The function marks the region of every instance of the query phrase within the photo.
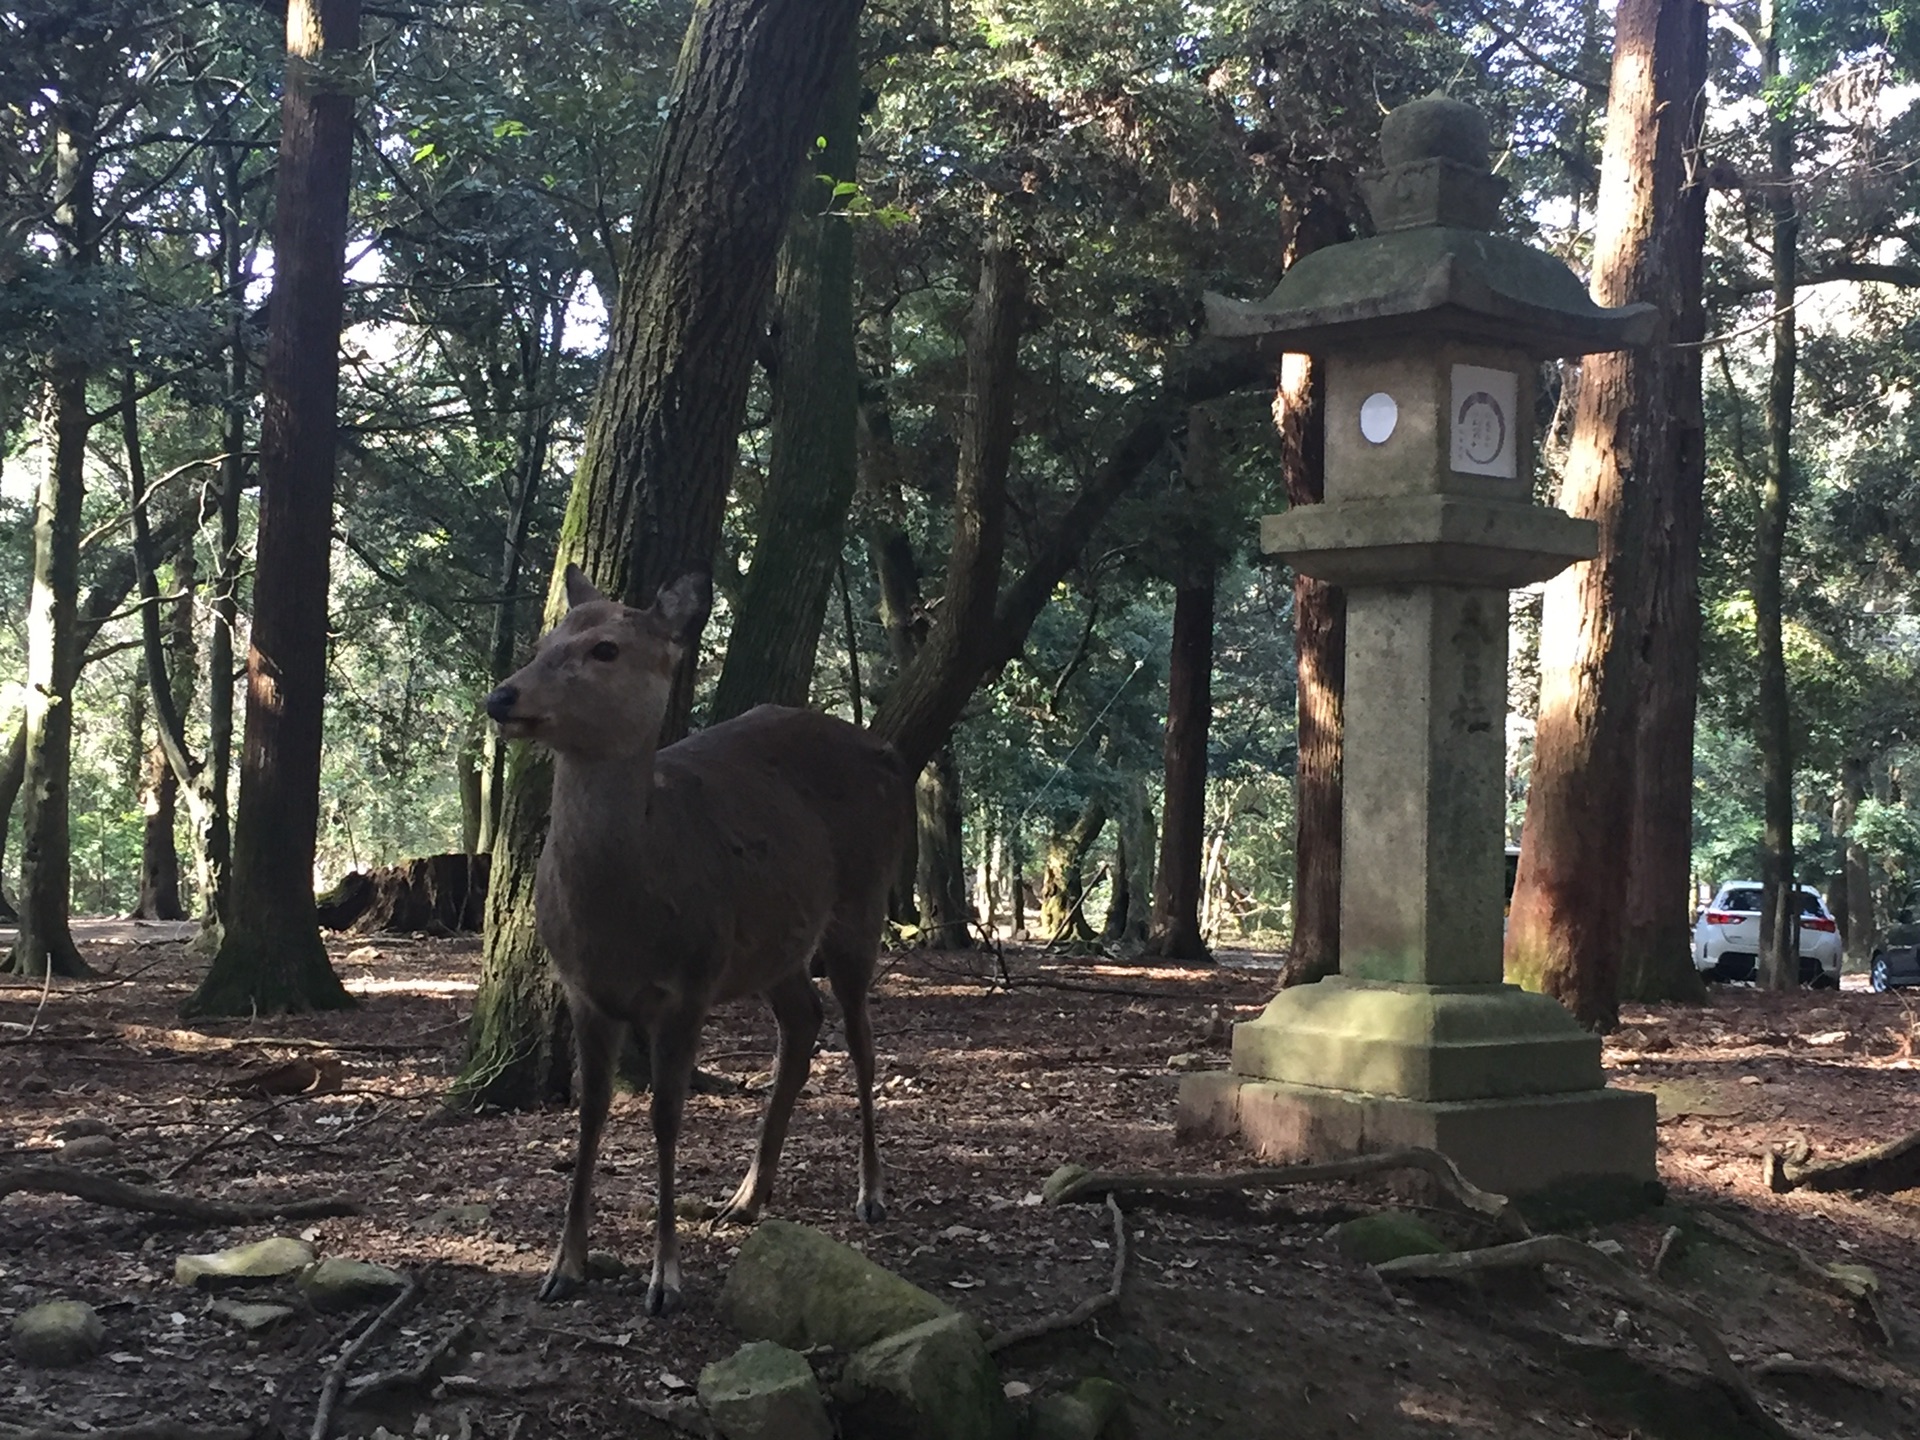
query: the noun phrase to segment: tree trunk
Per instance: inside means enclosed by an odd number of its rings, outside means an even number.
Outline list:
[[[1859,805],[1867,796],[1867,763],[1859,757],[1848,757],[1842,765],[1842,786],[1846,814],[1843,871],[1848,923],[1845,927],[1845,953],[1848,961],[1865,967],[1880,939],[1874,903],[1870,857],[1865,848],[1849,833]]]
[[[1111,898],[1101,938],[1112,945],[1132,947],[1143,945],[1150,929],[1153,886],[1153,867],[1157,832],[1144,778],[1136,774],[1124,777],[1121,788],[1122,810],[1116,817],[1116,841]]]
[[[157,740],[147,748],[139,797],[142,813],[142,853],[139,893],[132,917],[173,922],[187,918],[180,894],[180,866],[175,834],[179,783],[161,745]]]
[[[1627,828],[1628,861],[1619,992],[1623,999],[1650,1003],[1704,1000],[1705,985],[1691,961],[1692,765],[1700,657],[1699,559],[1706,460],[1699,343],[1705,326],[1702,279],[1708,185],[1696,159],[1706,110],[1707,10],[1700,0],[1634,0],[1616,13],[1616,44],[1641,57],[1640,68],[1616,79],[1609,111],[1623,107],[1636,131],[1637,172],[1649,182],[1634,187],[1631,208],[1639,255],[1605,297],[1606,304],[1648,300],[1671,317],[1668,343],[1631,360],[1632,390],[1620,403],[1638,415],[1624,441],[1630,473],[1645,492],[1644,582],[1635,618],[1638,704]]]
[[[661,584],[712,562],[734,468],[756,333],[763,320],[799,160],[813,136],[835,60],[847,50],[859,0],[710,0],[696,9],[683,46],[646,206],[627,254],[605,362],[556,555],[555,581],[568,563],[579,563],[599,587],[632,603],[648,604]],[[525,1106],[568,1092],[570,1056],[564,1012],[535,929],[532,884],[545,833],[552,770],[544,760],[510,756],[489,882],[484,954],[467,1055],[454,1092],[467,1105]],[[690,646],[662,738],[679,738],[690,710],[695,657]],[[559,608],[550,584],[549,619]]]
[[[291,0],[287,14],[287,62],[274,224],[275,273],[265,366],[260,501],[244,746],[229,911],[210,971],[186,1006],[191,1014],[234,1014],[345,1007],[353,1003],[329,964],[316,919],[313,870],[319,811],[344,259],[353,140],[353,63],[359,42],[360,0]]]
[[[953,535],[939,614],[908,668],[894,680],[875,713],[872,730],[895,747],[911,770],[918,771],[943,743],[986,667],[1005,540],[1006,480],[1014,433],[1013,400],[1026,285],[1025,267],[1010,241],[998,238],[987,242],[970,322],[964,409],[959,428],[959,457],[952,510]]]
[[[1638,689],[1670,685],[1685,691],[1692,618],[1674,618],[1676,633],[1660,635],[1661,672],[1648,669],[1649,625],[1666,630],[1668,593],[1649,603],[1649,548],[1657,534],[1665,554],[1688,547],[1681,493],[1698,463],[1687,451],[1696,444],[1670,349],[1590,355],[1582,366],[1561,506],[1600,524],[1599,556],[1550,581],[1543,606],[1540,715],[1506,950],[1508,978],[1556,996],[1587,1027],[1605,1031],[1617,1024],[1629,877],[1629,847],[1621,844],[1637,793],[1650,798],[1644,822],[1657,831],[1661,847],[1647,858],[1647,944],[1674,943],[1672,919],[1684,897],[1683,878],[1670,874],[1674,781],[1690,795],[1690,762],[1684,756],[1664,756],[1660,773],[1637,776]],[[1602,305],[1648,300],[1670,314],[1686,314],[1689,276],[1698,277],[1698,259],[1687,260],[1686,151],[1694,132],[1696,91],[1687,89],[1689,29],[1684,0],[1630,0],[1620,9],[1596,229],[1592,292]],[[1667,987],[1685,953],[1643,949],[1642,981]],[[1691,713],[1690,694],[1665,699]]]
[[[8,968],[29,976],[88,974],[70,933],[71,854],[69,813],[73,690],[79,669],[77,607],[87,439],[93,422],[88,409],[88,365],[79,355],[58,352],[52,359],[47,393],[46,456],[35,504],[29,608],[19,926]],[[54,142],[61,262],[76,277],[91,267],[97,246],[92,117],[69,105],[57,117]]]
[[[758,518],[756,543],[708,717],[711,723],[733,717],[760,703],[807,704],[826,607],[839,562],[856,477],[857,366],[854,343],[852,222],[835,208],[834,186],[854,178],[861,88],[856,45],[849,44],[837,66],[821,129],[826,147],[804,164],[797,207],[781,258],[776,314],[777,364],[773,378],[769,469]]]
[[[1164,741],[1165,782],[1159,855],[1146,953],[1161,958],[1199,960],[1210,958],[1200,928],[1213,640],[1215,579],[1212,570],[1176,591],[1169,676],[1168,720]]]
[[[1343,820],[1342,766],[1346,596],[1340,588],[1297,572],[1292,582],[1296,682],[1295,871],[1291,943],[1281,985],[1312,983],[1338,972],[1340,961],[1340,899]],[[1282,466],[1290,506],[1324,501],[1325,465],[1324,371],[1305,356],[1286,356],[1276,400]]]
[[[1047,842],[1041,896],[1040,928],[1047,944],[1092,942],[1095,934],[1084,913],[1085,885],[1084,860],[1104,828],[1108,817],[1105,801],[1097,795],[1089,800],[1077,817],[1064,827],[1056,826]]]
[[[951,746],[944,746],[922,771],[916,786],[917,857],[920,927],[918,944],[930,948],[957,950],[973,947],[963,848],[962,791],[957,763]]]
[[[1759,984],[1783,991],[1797,986],[1799,975],[1798,903],[1794,893],[1793,796],[1794,782],[1789,695],[1783,644],[1783,569],[1793,481],[1792,412],[1797,373],[1797,271],[1799,219],[1793,188],[1795,137],[1794,102],[1781,97],[1769,103],[1770,200],[1773,262],[1773,350],[1766,417],[1769,453],[1757,520],[1752,594],[1758,634],[1759,660],[1756,745],[1760,753],[1763,797],[1762,912],[1760,922]],[[1763,77],[1771,93],[1781,74],[1780,26],[1776,0],[1762,0]]]

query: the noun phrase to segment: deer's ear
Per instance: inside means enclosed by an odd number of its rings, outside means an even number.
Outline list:
[[[605,595],[592,584],[577,564],[569,562],[564,575],[565,594],[570,608],[605,599]]]
[[[712,600],[711,577],[706,571],[694,571],[662,586],[654,601],[653,610],[674,643],[684,647],[693,643],[709,615]]]

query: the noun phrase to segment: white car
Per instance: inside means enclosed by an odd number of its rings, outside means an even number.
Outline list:
[[[1736,881],[1724,883],[1711,904],[1700,915],[1695,928],[1693,948],[1696,969],[1714,980],[1750,980],[1756,978],[1763,888],[1758,881]],[[1817,890],[1800,886],[1800,982],[1820,988],[1839,985],[1843,946],[1836,922]]]

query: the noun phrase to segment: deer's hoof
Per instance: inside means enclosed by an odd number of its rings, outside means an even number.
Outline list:
[[[716,1230],[728,1226],[749,1227],[757,1223],[761,1217],[761,1204],[735,1199],[723,1206],[715,1215],[711,1223],[712,1228]]]
[[[547,1303],[560,1303],[579,1295],[585,1288],[585,1279],[573,1277],[557,1267],[548,1274],[537,1293],[537,1299]]]
[[[657,1280],[650,1284],[645,1301],[645,1312],[650,1317],[663,1318],[678,1312],[682,1306],[682,1293],[678,1287],[671,1287]]]
[[[887,1210],[883,1201],[876,1197],[862,1196],[856,1203],[854,1210],[856,1218],[865,1223],[879,1223],[886,1218]]]

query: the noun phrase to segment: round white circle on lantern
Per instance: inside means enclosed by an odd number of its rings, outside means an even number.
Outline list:
[[[1376,392],[1366,397],[1360,408],[1360,427],[1363,437],[1374,445],[1384,444],[1391,436],[1397,425],[1398,407],[1392,396],[1384,392]]]

